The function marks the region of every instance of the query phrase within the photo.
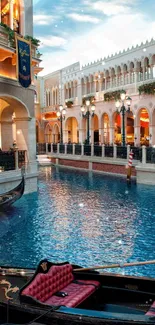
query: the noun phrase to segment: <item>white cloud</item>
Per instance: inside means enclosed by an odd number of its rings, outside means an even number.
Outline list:
[[[75,13],[71,13],[67,15],[69,17],[74,20],[81,22],[88,22],[96,24],[100,22],[100,19],[89,15],[84,15],[80,14],[82,15]]]
[[[60,51],[48,53],[43,55],[43,60],[42,64],[45,68],[42,74],[46,74],[49,73],[49,66],[51,72],[60,69],[77,61],[79,61],[83,64],[105,57],[112,53],[114,53],[132,46],[138,40],[139,44],[147,39],[150,39],[154,34],[154,30],[155,22],[149,22],[142,14],[126,14],[108,17],[106,21],[97,26],[91,28],[90,32],[86,32],[81,35],[74,37],[71,35],[68,39],[68,41],[65,45],[65,52]]]
[[[126,14],[130,13],[131,8],[130,7],[132,4],[131,0],[121,0],[103,1],[97,1],[93,2],[90,0],[85,0],[85,2],[84,3],[89,6],[92,10],[100,11],[101,12],[108,16],[116,15],[121,14]]]
[[[35,25],[47,25],[51,24],[52,21],[53,23],[53,17],[50,15],[41,14],[43,15],[39,14],[38,14],[33,16],[33,20]]]
[[[65,45],[67,41],[64,38],[55,36],[49,36],[45,37],[38,37],[41,42],[41,46],[39,47],[61,47]]]

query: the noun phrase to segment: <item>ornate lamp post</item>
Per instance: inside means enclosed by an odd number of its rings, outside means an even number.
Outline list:
[[[65,120],[66,110],[61,104],[59,107],[59,110],[57,112],[57,118],[60,122],[60,127],[61,125],[60,130],[60,143],[63,143],[63,120]]]
[[[126,144],[125,126],[125,112],[130,112],[130,108],[132,100],[130,97],[126,96],[126,93],[122,91],[120,95],[121,99],[120,101],[116,101],[115,105],[117,110],[117,112],[122,113],[122,146],[125,146]],[[126,103],[127,107],[126,109],[125,105]]]
[[[89,124],[89,119],[91,114],[92,118],[94,116],[95,106],[94,104],[90,105],[90,100],[86,100],[86,104],[81,107],[82,117],[87,119],[87,133],[86,144],[89,144],[90,143],[89,138],[90,129]]]

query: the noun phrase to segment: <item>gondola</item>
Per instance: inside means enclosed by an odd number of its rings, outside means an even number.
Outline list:
[[[21,198],[22,194],[23,196],[25,185],[25,181],[24,176],[23,174],[20,184],[13,189],[5,193],[0,195],[0,210],[1,210],[5,209],[11,205],[16,201]]]
[[[39,264],[36,270],[30,269],[0,268],[0,313],[3,322],[17,323],[19,324],[38,323],[50,325],[70,324],[117,325],[144,325],[155,324],[155,279],[141,277],[125,276],[106,272],[102,273],[95,271],[86,271],[78,266],[69,264],[68,262],[60,263],[52,263],[46,260],[42,260]]]

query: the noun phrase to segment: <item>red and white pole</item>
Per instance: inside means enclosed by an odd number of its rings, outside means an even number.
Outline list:
[[[131,176],[132,166],[133,158],[133,154],[132,149],[129,154],[129,157],[127,169],[127,181],[131,181]]]

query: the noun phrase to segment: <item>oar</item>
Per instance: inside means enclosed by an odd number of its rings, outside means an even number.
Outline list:
[[[155,264],[155,260],[149,260],[151,261],[135,262],[131,263],[127,263],[121,264],[123,263],[118,264],[104,265],[100,266],[96,266],[85,268],[72,269],[75,271],[79,271],[77,272],[84,271],[89,271],[97,269],[102,269],[121,268],[133,266],[137,266],[151,264]]]

